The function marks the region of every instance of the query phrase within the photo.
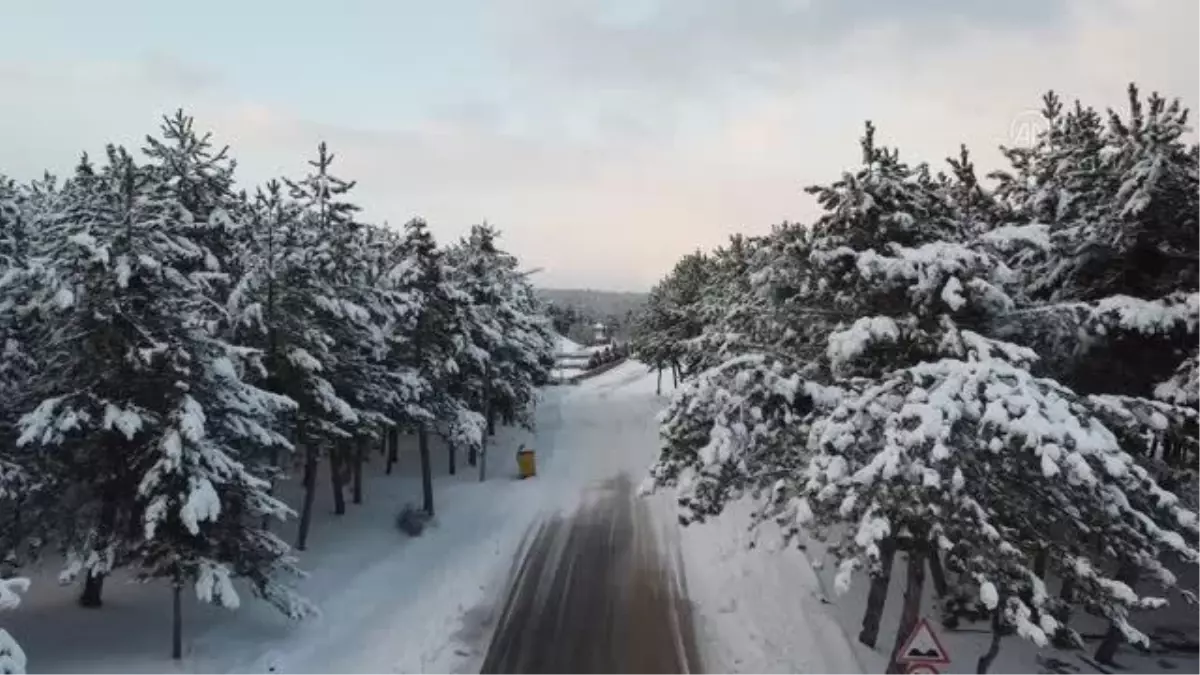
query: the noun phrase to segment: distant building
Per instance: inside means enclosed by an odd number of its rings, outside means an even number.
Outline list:
[[[595,344],[602,344],[608,342],[607,327],[602,323],[598,322],[592,326],[594,335],[593,338]]]

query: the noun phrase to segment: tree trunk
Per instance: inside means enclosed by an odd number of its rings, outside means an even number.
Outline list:
[[[678,377],[677,364],[672,361],[671,368],[672,378],[673,384],[673,388],[678,388]]]
[[[886,673],[894,674],[905,673],[905,667],[897,661],[900,651],[916,626],[920,617],[922,596],[926,574],[925,547],[918,545],[911,548],[908,553],[907,567],[907,580],[899,626]]]
[[[1114,657],[1124,638],[1122,633],[1115,624],[1111,624],[1103,640],[1095,652],[1094,659],[1102,665],[1115,666]],[[1116,579],[1134,588],[1138,578],[1137,567],[1130,563],[1123,563],[1118,572]]]
[[[398,460],[398,452],[399,430],[396,426],[389,430],[387,435],[389,439],[387,451],[387,460],[386,473],[390,475],[395,464]]]
[[[383,434],[383,459],[384,465],[383,472],[391,476],[391,469],[392,465],[396,464],[396,459],[394,454],[392,454],[392,448],[394,444],[391,439],[391,429],[384,429]]]
[[[352,481],[352,502],[355,504],[361,504],[363,500],[363,470],[365,459],[367,439],[359,438],[356,442]]]
[[[858,639],[863,644],[872,648],[876,647],[882,614],[884,608],[890,584],[896,549],[893,539],[886,539],[880,543],[880,558],[881,568],[880,573],[871,577],[869,592],[860,634]]]
[[[13,506],[13,514],[10,533],[11,541],[10,557],[0,562],[0,577],[14,576],[17,569],[21,568],[21,557],[24,552],[19,552],[20,542],[24,542],[22,519],[22,501],[19,497]]]
[[[946,596],[948,592],[948,586],[941,558],[941,554],[935,544],[930,544],[928,551],[928,559],[931,579],[933,581],[935,592],[938,598],[942,598]]]
[[[334,515],[343,515],[345,512],[345,502],[343,490],[343,486],[344,482],[342,474],[342,467],[343,461],[341,450],[334,446],[330,446],[329,451],[329,474],[334,503]]]
[[[449,475],[456,475],[456,446],[452,443],[447,443],[448,453],[448,471]]]
[[[478,450],[474,447],[470,447],[468,454],[468,465],[472,467],[477,466],[478,462]]]
[[[662,368],[660,364],[657,369],[656,395],[661,395],[662,385]]]
[[[1060,589],[1059,597],[1061,601],[1058,609],[1051,614],[1059,622],[1060,626],[1053,636],[1051,641],[1054,646],[1061,649],[1076,648],[1077,646],[1072,638],[1072,633],[1069,627],[1071,612],[1071,603],[1074,593],[1074,580],[1069,578],[1064,580]]]
[[[273,472],[278,471],[280,460],[278,447],[272,447],[270,465]],[[264,515],[262,519],[261,528],[265,531],[270,531],[271,515]],[[272,475],[267,491],[268,495],[274,495],[276,484],[276,477]]]
[[[991,665],[998,654],[1003,636],[1001,621],[1001,607],[1003,607],[1003,598],[1002,602],[992,614],[992,633],[991,642],[988,649],[979,659],[977,663],[977,674],[983,675],[987,673]]]
[[[176,578],[173,583],[172,594],[173,592],[173,616],[172,639],[172,658],[179,661],[182,657],[182,581]]]
[[[308,536],[311,524],[313,506],[315,496],[318,465],[318,456],[317,449],[314,445],[305,443],[305,463],[303,476],[304,494],[298,531],[297,549],[301,551],[306,550]]]
[[[495,436],[495,408],[492,395],[491,378],[491,371],[489,366],[486,376],[484,387],[484,398],[485,414],[487,425],[487,436]]]
[[[84,587],[79,599],[79,604],[84,607],[93,608],[97,608],[102,606],[102,593],[105,576],[104,574],[92,574],[90,571],[85,578]]]
[[[1044,547],[1039,547],[1035,553],[1034,557],[1032,570],[1035,575],[1044,582],[1046,577],[1048,564],[1048,550]],[[1031,609],[1031,621],[1036,624],[1040,622],[1040,611],[1033,605],[1033,594],[1032,587],[1020,594],[1021,600]]]
[[[428,515],[434,516],[434,506],[432,482],[432,470],[427,431],[422,423],[417,430],[422,479],[423,499],[423,508]]]
[[[483,483],[486,479],[487,469],[487,459],[488,449],[485,443],[480,449],[479,466],[479,481]]]
[[[102,545],[113,537],[116,524],[116,498],[112,487],[106,489],[102,505],[99,526],[100,541]],[[103,603],[102,596],[105,574],[89,570],[79,600],[79,604],[84,607],[93,608],[101,607]]]

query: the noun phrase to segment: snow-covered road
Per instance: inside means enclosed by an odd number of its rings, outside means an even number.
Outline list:
[[[699,666],[689,608],[671,550],[665,551],[645,501],[637,498],[630,476],[622,474],[588,490],[587,503],[569,517],[553,516],[543,521],[513,580],[505,605],[482,667],[484,673],[549,673],[572,672],[654,673],[690,673]]]

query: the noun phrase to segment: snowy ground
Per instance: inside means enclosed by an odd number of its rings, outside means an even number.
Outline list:
[[[538,409],[536,433],[501,428],[493,443],[486,483],[462,460],[458,476],[447,476],[444,448],[435,449],[437,518],[433,527],[414,540],[398,532],[393,519],[403,504],[420,500],[415,452],[404,452],[396,475],[384,476],[377,456],[369,468],[364,502],[341,517],[332,516],[326,479],[321,481],[310,548],[301,558],[311,575],[300,587],[323,610],[320,618],[292,624],[248,596],[236,613],[191,603],[185,609],[186,658],[178,665],[169,659],[170,595],[165,585],[133,585],[117,578],[108,583],[105,608],[87,611],[74,605],[75,589],[57,587],[54,568],[36,575],[20,609],[0,615],[0,623],[24,645],[33,672],[478,672],[510,574],[532,525],[546,515],[572,511],[589,486],[619,474],[643,475],[657,451],[656,415],[666,399],[655,395],[655,375],[632,360],[576,386],[546,388]],[[648,496],[650,509],[666,536],[675,536],[706,672],[880,672],[894,635],[904,570],[898,558],[878,650],[866,650],[855,641],[867,584],[858,582],[845,597],[826,595],[833,583],[796,548],[781,550],[769,532],[748,533],[745,504],[735,504],[725,516],[705,525],[676,527],[670,494]],[[941,633],[955,661],[942,672],[974,672],[975,659],[987,648],[985,632]],[[1007,637],[992,672],[1040,672],[1036,653],[1026,642]],[[1196,672],[1196,659],[1156,655],[1146,658],[1123,652],[1120,658],[1140,671]],[[514,452],[521,442],[537,451],[538,477],[517,481]],[[1086,672],[1090,669],[1071,654],[1056,656]],[[294,522],[283,530],[291,538]]]
[[[566,337],[561,335],[557,335],[556,349],[556,353],[563,354],[571,354],[576,353],[584,349],[583,346]]]
[[[435,448],[437,518],[432,528],[415,540],[399,532],[393,523],[397,512],[406,502],[419,502],[420,492],[415,451],[403,452],[396,475],[384,476],[378,456],[369,467],[363,505],[347,504],[347,515],[334,517],[326,479],[320,480],[309,551],[301,553],[302,566],[311,573],[300,589],[321,608],[322,617],[292,623],[247,595],[235,613],[191,602],[185,608],[185,658],[179,665],[170,661],[170,596],[167,586],[134,584],[125,579],[111,579],[105,590],[105,607],[93,611],[75,606],[76,589],[57,587],[55,565],[36,575],[19,611],[5,612],[3,623],[29,655],[29,672],[433,672],[458,670],[470,654],[458,644],[477,641],[463,612],[502,586],[527,525],[539,510],[538,493],[543,483],[516,480],[514,453],[519,443],[533,444],[533,435],[516,429],[500,429],[493,445],[488,481],[480,485],[476,472],[461,459],[459,475],[447,477],[445,449]],[[552,428],[558,405],[552,392],[539,411],[545,428]],[[288,523],[283,530],[292,539],[296,523]]]
[[[587,372],[586,368],[569,366],[560,366],[551,371],[552,378],[556,381],[565,381],[583,374]]]
[[[591,354],[602,351],[611,345],[605,344],[593,345],[587,346],[581,345],[566,337],[558,335],[556,339],[556,353],[560,359],[581,359],[586,360]]]
[[[608,346],[604,345],[583,346],[559,334],[556,345],[556,365],[550,374],[554,382],[565,382],[588,372],[588,365],[592,354],[602,351]]]

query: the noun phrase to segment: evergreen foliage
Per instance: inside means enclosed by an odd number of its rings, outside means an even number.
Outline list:
[[[700,371],[679,389],[662,418],[662,450],[650,483],[676,487],[684,523],[715,517],[731,501],[749,495],[757,504],[755,523],[777,523],[786,535],[834,557],[839,591],[862,571],[885,589],[865,619],[863,640],[873,645],[894,550],[907,550],[910,566],[928,557],[949,586],[943,607],[946,620],[993,617],[996,629],[1043,643],[1052,638],[1078,643],[1068,624],[1072,607],[1109,619],[1113,631],[1097,656],[1110,661],[1117,640],[1145,642],[1133,613],[1195,598],[1176,594],[1174,569],[1197,564],[1197,345],[1200,309],[1197,281],[1198,148],[1185,142],[1187,110],[1154,94],[1145,102],[1131,85],[1129,112],[1102,115],[1077,103],[1067,110],[1053,92],[1044,97],[1046,129],[1029,148],[1004,149],[1010,168],[981,183],[965,146],[944,173],[904,162],[898,150],[881,146],[869,122],[862,139],[862,165],[830,184],[808,188],[823,212],[810,226],[784,224],[758,240],[738,237],[711,255],[687,255],[652,293],[634,344],[644,361],[700,364]],[[1052,594],[1049,579],[1064,589]]]
[[[11,574],[50,551],[63,555],[62,583],[84,580],[83,605],[100,605],[104,578],[120,567],[145,580],[163,578],[173,587],[176,601],[175,656],[180,656],[179,592],[186,587],[202,599],[234,610],[241,602],[235,580],[293,619],[316,610],[292,585],[301,572],[293,548],[270,530],[271,522],[301,514],[299,549],[306,543],[318,468],[327,464],[338,509],[344,509],[343,485],[353,477],[355,503],[362,499],[362,469],[369,444],[402,431],[443,434],[452,447],[483,450],[488,412],[499,411],[505,421],[531,423],[537,387],[546,382],[554,358],[551,327],[514,257],[498,248],[496,230],[478,226],[464,242],[441,249],[424,223],[415,219],[400,232],[362,222],[352,198],[354,183],[335,176],[333,155],[322,142],[304,178],[270,182],[249,194],[238,189],[230,152],[194,130],[193,119],[180,112],[164,118],[159,135],[149,137],[140,156],[111,145],[98,165],[85,155],[67,181],[48,177],[25,185],[0,177],[0,553],[5,566],[0,607],[13,608],[25,581]],[[284,504],[273,488],[299,462],[306,492],[302,505]],[[0,670],[23,669],[24,653],[0,630]]]

